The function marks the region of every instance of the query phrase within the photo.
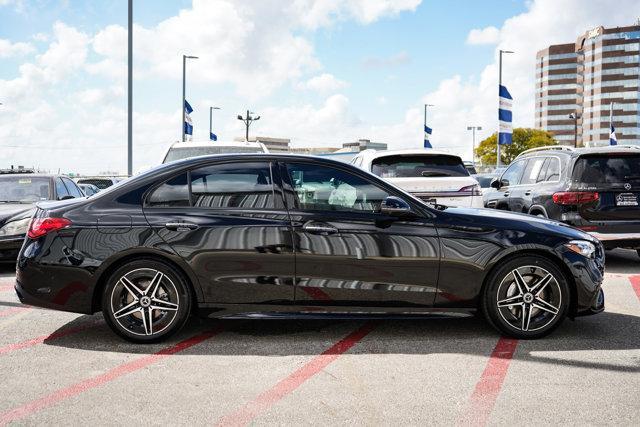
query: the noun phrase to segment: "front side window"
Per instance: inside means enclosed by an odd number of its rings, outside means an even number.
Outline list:
[[[233,163],[213,165],[197,169],[191,171],[191,189],[193,206],[209,208],[250,208],[259,209],[274,208],[275,196],[270,163]]]
[[[501,177],[501,181],[505,182],[505,185],[513,186],[514,185],[518,185],[524,168],[526,164],[526,160],[520,160],[511,164]]]
[[[378,157],[372,161],[372,173],[382,178],[421,177],[452,177],[469,176],[469,172],[459,157],[447,155],[394,155],[390,156]]]
[[[294,190],[297,208],[304,210],[342,211],[378,212],[382,201],[389,195],[385,190],[358,176],[337,168],[301,163],[299,164],[288,164],[287,168]]]

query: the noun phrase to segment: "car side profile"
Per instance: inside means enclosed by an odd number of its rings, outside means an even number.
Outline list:
[[[560,146],[528,150],[517,157],[492,185],[497,191],[487,192],[486,207],[525,213],[557,220],[583,230],[598,238],[607,249],[620,248],[636,249],[640,256],[640,147],[628,147],[620,146],[576,149]]]
[[[351,165],[319,157],[267,154],[201,156],[170,163],[143,173],[85,200],[39,203],[17,262],[16,291],[22,303],[87,314],[101,311],[114,332],[133,342],[154,342],[165,338],[179,330],[193,311],[207,317],[360,315],[437,315],[482,313],[501,333],[523,338],[538,338],[553,331],[564,318],[596,313],[604,310],[604,295],[601,289],[604,269],[604,252],[597,240],[588,234],[553,221],[482,209],[433,207],[377,177]]]

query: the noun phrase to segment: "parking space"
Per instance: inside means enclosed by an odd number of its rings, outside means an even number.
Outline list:
[[[640,413],[637,391],[640,385],[640,262],[633,251],[608,252],[606,284],[607,311],[599,315],[566,322],[548,338],[535,341],[518,341],[501,338],[487,324],[474,318],[403,320],[193,320],[179,335],[166,343],[144,346],[128,344],[111,333],[100,316],[85,316],[21,307],[11,289],[12,271],[4,269],[0,281],[0,424],[122,424],[126,423],[211,425],[284,424],[477,424],[635,424]]]

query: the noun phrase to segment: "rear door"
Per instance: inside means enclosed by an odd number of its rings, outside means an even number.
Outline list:
[[[613,153],[584,154],[575,161],[572,173],[572,188],[577,191],[589,191],[598,193],[599,202],[580,205],[579,210],[580,216],[584,219],[591,222],[606,221],[640,221],[640,153]]]
[[[295,266],[291,236],[290,222],[284,206],[279,184],[279,178],[273,164],[267,161],[238,161],[234,162],[215,163],[181,172],[158,186],[146,198],[144,212],[149,223],[162,239],[166,242],[188,263],[199,280],[206,302],[230,304],[292,304],[294,299],[293,279]]]

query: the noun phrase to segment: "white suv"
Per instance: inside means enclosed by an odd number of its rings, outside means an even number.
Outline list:
[[[384,179],[428,203],[435,203],[447,206],[458,207],[483,207],[483,200],[479,184],[469,173],[460,157],[450,154],[429,149],[409,149],[405,150],[390,150],[386,151],[364,150],[354,157],[350,163]]]

